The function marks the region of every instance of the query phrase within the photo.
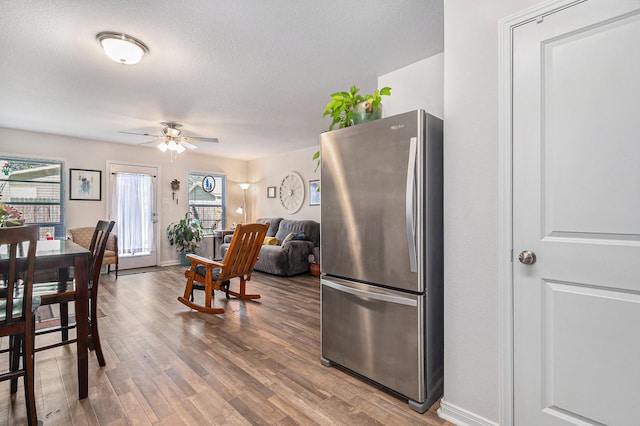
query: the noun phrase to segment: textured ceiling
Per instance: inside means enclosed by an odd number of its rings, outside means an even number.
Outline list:
[[[148,141],[149,137],[124,135],[118,131],[158,134],[161,120],[184,123],[184,135],[220,138],[220,143],[196,143],[202,152],[234,158],[254,159],[277,152],[317,145],[319,133],[327,129],[330,121],[321,115],[330,93],[356,85],[366,94],[376,89],[377,77],[443,51],[443,0],[233,0],[109,0],[3,0],[0,4],[0,127],[28,130],[118,143],[139,144]],[[106,57],[94,37],[101,31],[125,32],[147,43],[151,52],[136,66],[119,65]]]

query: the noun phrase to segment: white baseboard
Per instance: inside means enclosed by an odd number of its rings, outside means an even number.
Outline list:
[[[180,262],[177,260],[173,260],[171,261],[166,261],[160,262],[159,266],[163,267],[168,266],[180,265]]]
[[[440,407],[437,412],[440,417],[458,426],[498,426],[498,423],[491,421],[455,405],[449,403],[443,398],[440,402]]]

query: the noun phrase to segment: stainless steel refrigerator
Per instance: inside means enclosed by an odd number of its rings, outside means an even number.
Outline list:
[[[408,399],[409,407],[423,413],[442,395],[443,379],[443,181],[442,120],[419,110],[321,134],[321,361],[326,366],[338,365],[379,384]]]

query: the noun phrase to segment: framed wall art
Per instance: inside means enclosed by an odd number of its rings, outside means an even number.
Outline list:
[[[101,201],[101,170],[69,169],[70,174],[69,179],[69,200],[78,200]]]
[[[276,198],[276,187],[274,186],[269,186],[271,187],[267,187],[267,198]]]
[[[309,181],[309,205],[313,206],[316,205],[320,205],[320,181],[318,180],[313,180]]]

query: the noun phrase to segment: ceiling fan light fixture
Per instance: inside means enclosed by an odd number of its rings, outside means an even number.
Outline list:
[[[181,132],[182,131],[174,127],[167,127],[163,129],[163,132],[166,136],[175,138],[179,136]]]
[[[133,37],[126,34],[113,32],[102,32],[96,35],[96,38],[104,50],[106,55],[115,62],[128,65],[137,64],[149,51],[148,47],[141,41]]]
[[[120,133],[130,134],[144,136],[153,136],[157,139],[142,144],[146,145],[150,145],[153,143],[162,153],[169,151],[171,154],[172,161],[175,156],[187,150],[194,150],[198,148],[198,146],[191,143],[191,140],[194,140],[206,142],[219,142],[217,138],[196,137],[188,137],[180,136],[182,132],[180,128],[182,124],[170,121],[172,122],[160,122],[164,127],[160,130],[160,135],[152,135],[149,133],[138,133],[122,131]]]

